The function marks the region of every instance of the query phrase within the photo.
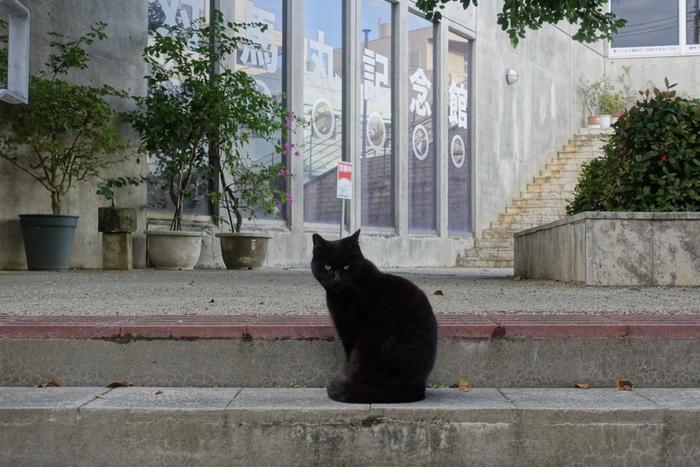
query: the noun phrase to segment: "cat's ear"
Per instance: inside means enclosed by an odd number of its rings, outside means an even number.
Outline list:
[[[359,237],[361,230],[362,229],[358,229],[358,230],[349,237],[348,237],[351,242],[355,244],[359,244]]]
[[[314,233],[312,237],[313,245],[314,247],[326,244],[327,242],[326,240],[322,238],[319,234]]]

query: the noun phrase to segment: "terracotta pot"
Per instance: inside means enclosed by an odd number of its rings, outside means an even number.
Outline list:
[[[600,127],[599,122],[599,117],[597,116],[588,116],[587,119],[587,127],[590,128],[598,128]]]

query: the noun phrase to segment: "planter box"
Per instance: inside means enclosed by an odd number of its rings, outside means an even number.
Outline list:
[[[548,279],[592,285],[615,286],[700,286],[700,213],[692,212],[673,213],[623,212],[585,212],[554,222],[516,233],[514,244],[515,275],[523,278]]]

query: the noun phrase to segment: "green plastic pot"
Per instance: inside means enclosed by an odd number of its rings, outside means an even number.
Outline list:
[[[27,214],[19,216],[23,234],[28,270],[64,270],[69,268],[75,232],[79,216],[57,215]]]

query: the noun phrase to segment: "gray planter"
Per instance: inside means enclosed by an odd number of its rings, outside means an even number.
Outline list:
[[[227,269],[250,269],[260,267],[263,263],[267,254],[268,242],[271,237],[266,235],[234,233],[217,233],[216,236],[220,239],[222,256]]]
[[[132,208],[104,207],[98,208],[98,231],[102,233],[102,247],[103,269],[118,270],[129,270],[133,269],[133,258],[132,233],[137,229],[137,220],[136,209]]]
[[[79,216],[32,214],[19,215],[23,234],[28,270],[64,270],[69,268],[75,232]]]
[[[158,269],[190,270],[194,268],[201,254],[202,236],[201,232],[185,231],[157,231],[147,230],[148,246],[148,254],[151,265]]]

